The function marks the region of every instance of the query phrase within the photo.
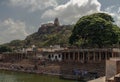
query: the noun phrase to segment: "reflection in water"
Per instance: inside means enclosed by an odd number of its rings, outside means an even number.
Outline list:
[[[55,77],[51,76],[44,75],[30,74],[17,72],[13,72],[9,71],[0,70],[0,82],[73,82],[75,81],[65,80],[59,79],[59,77],[56,77],[54,76]]]

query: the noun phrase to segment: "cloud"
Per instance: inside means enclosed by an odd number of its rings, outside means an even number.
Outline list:
[[[57,6],[57,4],[56,0],[9,0],[7,4],[14,7],[17,6],[18,7],[27,8],[31,11],[41,10],[49,7],[53,7]]]
[[[117,24],[120,28],[120,6],[113,5],[108,7],[107,7],[104,12],[106,12],[111,15],[114,19],[115,20],[115,24]]]
[[[52,19],[56,17],[60,18],[61,19],[62,19],[65,24],[69,24],[74,23],[82,16],[96,12],[99,12],[101,7],[101,4],[96,0],[71,0],[66,3],[62,5],[60,5],[52,9],[50,9],[46,11],[45,12],[41,17],[43,19],[48,19],[46,18],[50,19],[51,18]]]
[[[23,39],[28,35],[25,30],[26,26],[24,22],[18,21],[14,21],[14,20],[10,18],[3,21],[0,21],[0,44],[3,43],[5,43],[15,39]]]

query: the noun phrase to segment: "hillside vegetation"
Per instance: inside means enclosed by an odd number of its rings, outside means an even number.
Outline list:
[[[27,47],[31,47],[31,45],[36,45],[38,47],[47,47],[51,45],[55,45],[68,46],[69,44],[69,38],[72,32],[73,26],[74,25],[59,25],[59,22],[57,18],[57,24],[55,19],[54,23],[49,23],[41,25],[41,27],[39,27],[38,31],[26,37],[25,40],[14,40],[9,43],[3,44],[9,46],[13,48],[20,48]]]
[[[27,36],[27,38],[25,40],[25,45],[27,46],[34,45],[32,44],[39,46],[40,47],[44,47],[42,46],[46,47],[44,46],[56,45],[56,44],[64,46],[68,45],[69,41],[69,38],[71,34],[72,28],[74,26],[70,25],[64,25],[62,26],[57,26],[59,27],[54,26],[50,26],[42,27],[39,28],[38,32],[33,33],[32,35]]]

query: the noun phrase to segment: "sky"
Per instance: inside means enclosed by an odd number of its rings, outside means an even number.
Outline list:
[[[86,15],[98,12],[104,12],[109,14],[114,18],[115,22],[119,27],[120,25],[120,0],[0,0],[0,44],[6,43],[11,41],[14,40],[18,39],[22,40],[26,38],[25,37],[37,31],[38,31],[38,29],[41,25],[42,24],[50,22],[53,22],[56,17],[58,17],[61,24],[75,24],[78,19],[83,16]]]

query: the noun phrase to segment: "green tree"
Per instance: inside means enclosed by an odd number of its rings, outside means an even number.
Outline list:
[[[71,35],[69,39],[69,43],[71,44],[75,44],[83,47],[109,47],[113,45],[114,44],[118,43],[120,40],[119,41],[120,37],[120,28],[116,25],[114,23],[113,19],[110,15],[103,13],[96,13],[91,15],[85,16],[84,16],[78,20],[78,21],[74,27],[74,28]]]
[[[23,44],[22,41],[23,40],[13,40],[10,42],[10,46],[21,46]]]
[[[0,52],[11,52],[13,50],[11,48],[7,46],[1,45],[0,48]]]

